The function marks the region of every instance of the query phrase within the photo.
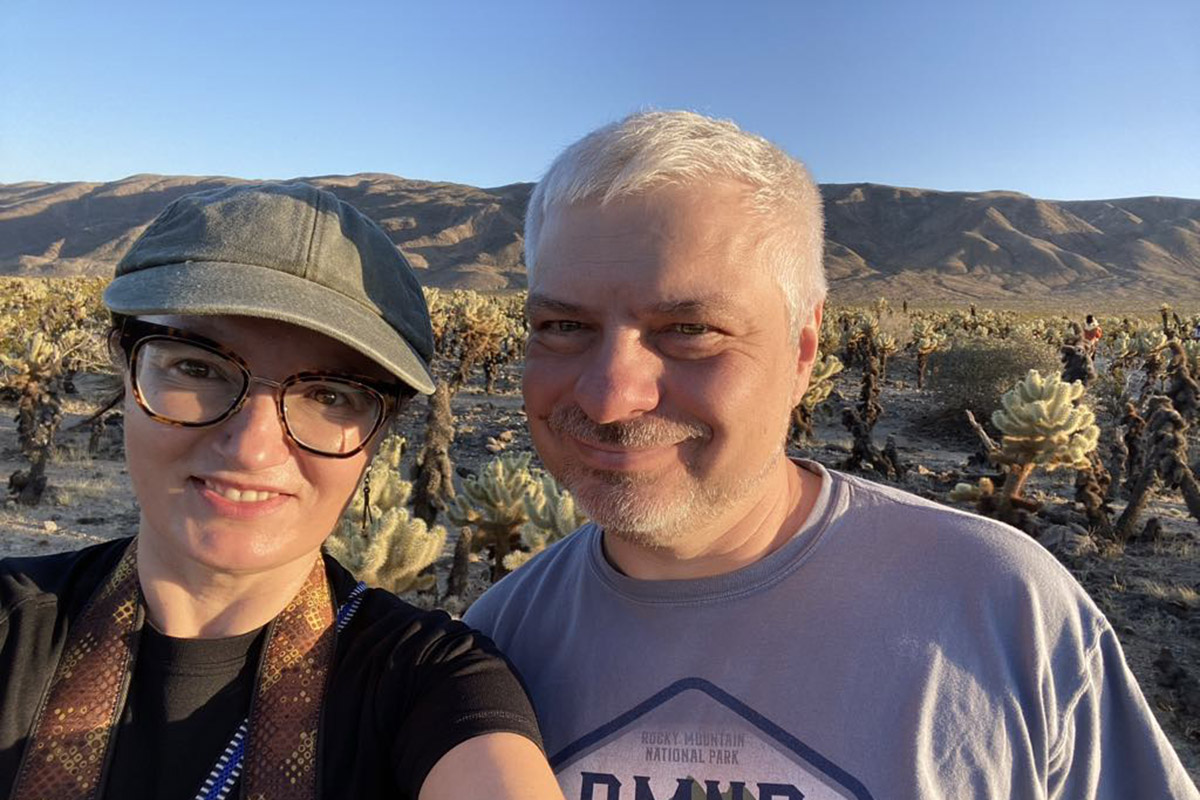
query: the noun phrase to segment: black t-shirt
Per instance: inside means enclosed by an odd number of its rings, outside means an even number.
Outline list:
[[[369,590],[349,625],[340,633],[319,737],[322,793],[324,797],[415,798],[429,770],[446,752],[467,739],[489,732],[513,731],[540,743],[534,714],[521,683],[488,639],[439,612],[422,612],[382,590]],[[193,798],[247,711],[263,637],[262,631],[219,640],[180,640],[144,627],[103,795],[107,798]],[[33,719],[61,653],[71,624],[123,553],[125,539],[48,557],[0,560],[0,798],[9,796]],[[336,561],[326,557],[327,575],[340,606],[356,583]]]

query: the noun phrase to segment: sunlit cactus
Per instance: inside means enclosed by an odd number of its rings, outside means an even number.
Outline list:
[[[881,380],[886,380],[888,359],[898,350],[898,343],[894,336],[884,333],[877,333],[873,341],[874,350],[878,354],[880,362],[879,367]]]
[[[325,543],[325,550],[358,578],[369,584],[397,593],[432,588],[435,576],[424,572],[442,554],[448,533],[442,526],[429,527],[423,520],[413,517],[406,505],[411,495],[413,485],[400,477],[400,464],[405,444],[403,437],[393,435],[384,440],[365,477],[366,491],[358,493]]]
[[[513,571],[550,545],[575,531],[587,521],[587,517],[577,507],[571,494],[557,483],[548,473],[543,473],[540,477],[536,491],[532,491],[526,495],[525,500],[529,521],[521,527],[520,534],[522,549],[510,552],[504,559],[504,567],[509,571]]]
[[[447,318],[442,325],[442,335],[439,341],[439,354],[457,365],[448,378],[452,394],[465,384],[474,370],[479,367],[484,367],[488,393],[493,392],[498,366],[520,359],[523,352],[524,330],[520,307],[511,301],[487,297],[474,292],[455,292],[447,299],[438,296],[439,314],[443,308]]]
[[[1092,467],[1090,456],[1097,446],[1100,431],[1091,408],[1078,403],[1085,390],[1080,382],[1064,383],[1057,372],[1044,379],[1037,370],[1029,370],[1025,378],[1002,397],[1001,407],[992,414],[992,422],[1003,434],[1000,445],[996,444],[968,410],[965,415],[979,437],[988,459],[1005,469],[1005,483],[995,494],[982,494],[979,498],[978,511],[1034,533],[1030,512],[1035,511],[1039,505],[1022,497],[1024,485],[1036,467],[1051,471],[1062,468],[1086,469]]]
[[[917,354],[917,389],[923,389],[928,365],[929,356],[946,346],[946,336],[938,331],[932,323],[925,321],[918,321],[913,323],[913,336],[911,346]]]
[[[447,517],[456,525],[473,527],[482,534],[474,539],[477,550],[487,548],[491,557],[493,580],[497,580],[507,572],[503,559],[520,544],[520,530],[530,519],[525,497],[540,491],[539,482],[528,468],[532,453],[503,454],[489,462],[478,476],[464,480],[462,490],[446,510]]]
[[[1081,468],[1087,466],[1089,455],[1096,447],[1100,434],[1091,408],[1077,403],[1085,391],[1081,382],[1065,383],[1057,373],[1045,378],[1036,370],[1030,370],[1025,379],[1001,398],[1001,407],[992,414],[992,422],[1003,434],[1000,451],[992,457],[994,461],[1020,471],[1040,466],[1050,471],[1065,467]],[[1017,491],[1024,482],[1021,477]]]
[[[62,403],[73,375],[78,366],[73,354],[79,349],[83,331],[74,328],[57,339],[44,330],[36,330],[28,337],[22,350],[16,355],[0,353],[0,382],[17,395],[17,436],[20,449],[30,465],[29,470],[19,470],[10,477],[10,486],[21,503],[33,506],[40,501],[47,485],[46,468],[53,454],[55,438],[63,417]]]
[[[814,436],[813,425],[813,416],[817,408],[828,399],[834,388],[833,378],[843,370],[843,364],[836,355],[830,354],[815,361],[810,376],[808,386],[798,405],[793,409],[792,416],[793,430],[792,435],[793,441],[799,442],[802,436],[811,440]]]

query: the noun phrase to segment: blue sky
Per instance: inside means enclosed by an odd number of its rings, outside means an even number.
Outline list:
[[[803,159],[821,182],[873,182],[947,190],[1009,189],[1051,199],[1107,198],[1154,194],[1200,198],[1200,1],[1006,0],[874,0],[537,2],[521,0],[446,3],[208,0],[202,3],[2,0],[0,9],[0,181],[107,181],[142,172],[278,178],[337,173],[376,172],[489,186],[536,179],[559,149],[594,127],[641,108],[687,108],[734,120]]]

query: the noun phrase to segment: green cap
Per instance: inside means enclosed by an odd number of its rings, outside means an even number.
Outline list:
[[[104,302],[114,312],[126,315],[240,315],[280,320],[320,332],[361,352],[422,393],[432,394],[433,335],[427,305],[410,265],[384,232],[362,213],[332,194],[303,183],[238,186],[187,195],[172,202],[147,228],[116,267],[115,277],[104,293]]]

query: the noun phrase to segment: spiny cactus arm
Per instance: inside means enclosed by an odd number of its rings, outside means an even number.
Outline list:
[[[967,418],[969,425],[980,440],[986,452],[990,455],[994,453],[998,453],[1000,449],[978,422],[975,417],[972,411],[968,409],[964,412]]]

